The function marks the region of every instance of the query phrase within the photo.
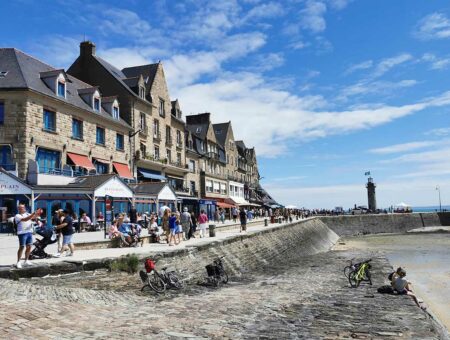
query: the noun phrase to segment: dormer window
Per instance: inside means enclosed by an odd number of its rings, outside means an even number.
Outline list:
[[[94,110],[98,112],[100,112],[100,98],[96,97],[94,99]]]
[[[162,99],[160,99],[159,104],[159,114],[161,117],[165,117],[165,101]]]
[[[140,98],[145,99],[145,88],[141,86],[140,88],[139,86],[139,94]]]
[[[119,120],[119,107],[115,106],[113,108],[113,118]]]
[[[58,81],[57,92],[58,96],[63,97],[65,97],[65,83],[60,80]]]

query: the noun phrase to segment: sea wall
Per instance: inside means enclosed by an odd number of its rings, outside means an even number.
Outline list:
[[[331,216],[319,217],[317,218],[340,236],[349,236],[363,234],[390,233],[401,233],[418,228],[436,226],[449,225],[450,219],[450,213],[411,213],[407,214],[381,214],[359,215]]]

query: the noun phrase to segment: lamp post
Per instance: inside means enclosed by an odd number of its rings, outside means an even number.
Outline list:
[[[133,152],[133,147],[132,147],[133,145],[135,150],[136,149],[134,139],[132,144],[132,138],[137,134],[142,131],[142,128],[139,128],[137,131],[129,132],[128,136],[129,136],[130,155],[131,166],[131,170],[134,177],[134,169],[136,161],[135,158],[136,160],[135,152]]]
[[[442,212],[441,198],[441,194],[439,185],[437,185],[436,188],[437,192],[438,190],[439,202],[439,211]]]

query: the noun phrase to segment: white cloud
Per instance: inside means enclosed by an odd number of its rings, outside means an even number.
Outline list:
[[[279,3],[275,2],[271,2],[267,3],[264,3],[254,7],[244,16],[243,21],[245,22],[251,20],[266,18],[277,17],[284,15],[285,11],[283,6]]]
[[[77,39],[73,37],[69,37],[56,35],[41,38],[46,43],[44,44],[40,41],[32,44],[31,47],[35,54],[38,58],[56,68],[65,68],[71,64],[79,55],[79,45],[82,38]]]
[[[151,34],[151,27],[149,23],[145,20],[141,19],[135,12],[123,9],[115,8],[107,8],[102,10],[104,11],[100,20],[99,19],[98,27],[102,30],[104,34],[110,34],[112,33],[122,35],[131,36],[135,38],[140,38],[145,37]]]
[[[360,70],[363,70],[371,68],[373,65],[373,61],[371,60],[367,60],[360,63],[352,65],[343,73],[347,75]]]
[[[387,154],[403,152],[407,152],[432,146],[439,144],[441,142],[435,141],[421,141],[417,142],[412,142],[392,145],[388,146],[369,150],[369,152],[377,154]]]
[[[428,15],[419,21],[415,32],[414,33],[417,38],[424,40],[441,39],[450,38],[450,21],[445,14],[436,12]]]
[[[375,68],[374,72],[372,74],[373,77],[379,77],[381,76],[393,68],[406,62],[411,60],[413,56],[407,53],[403,53],[398,55],[394,57],[384,59],[380,62],[379,62]]]
[[[320,33],[326,29],[326,22],[324,18],[324,13],[325,15],[327,9],[325,4],[323,2],[311,0],[307,0],[306,4],[304,9],[300,11],[300,24],[301,28],[308,30],[314,33]]]
[[[367,80],[361,81],[357,83],[343,88],[340,92],[337,99],[347,101],[349,97],[362,95],[373,94],[381,94],[379,93],[389,94],[393,92],[393,90],[399,90],[399,89],[411,87],[417,84],[416,80],[408,79],[395,82],[383,81],[371,81]]]
[[[354,0],[330,0],[326,1],[330,4],[331,8],[333,8],[337,10],[341,10],[345,8],[349,3],[353,1]]]
[[[421,59],[422,61],[430,63],[430,68],[434,70],[439,70],[447,68],[450,64],[450,58],[439,58],[435,56],[436,55],[429,53],[427,53],[423,55]]]
[[[439,128],[430,130],[426,132],[425,131],[425,135],[432,135],[441,137],[444,136],[450,135],[450,127],[445,127],[447,128]]]

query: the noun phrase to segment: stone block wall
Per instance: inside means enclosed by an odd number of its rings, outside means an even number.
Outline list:
[[[361,234],[392,233],[401,233],[418,228],[442,225],[437,213],[411,213],[409,214],[383,214],[365,215],[343,216],[333,216],[317,217],[319,219],[340,236],[349,236]]]

